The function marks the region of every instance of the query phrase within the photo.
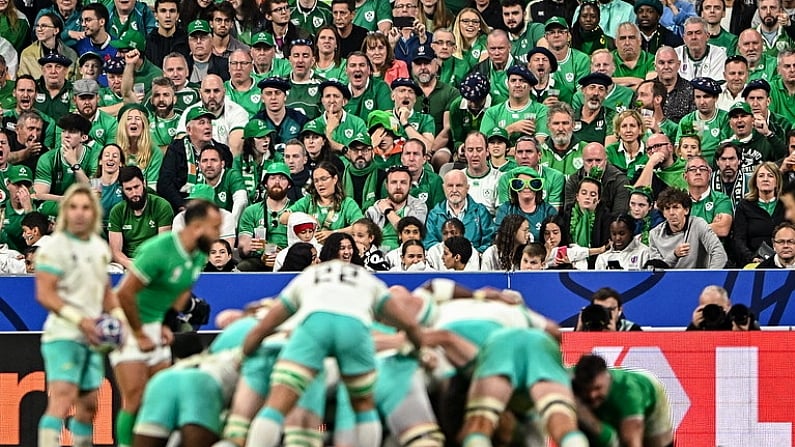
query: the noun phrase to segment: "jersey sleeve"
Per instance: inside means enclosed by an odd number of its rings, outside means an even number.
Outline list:
[[[172,208],[165,199],[158,198],[161,200],[156,200],[155,203],[154,215],[157,227],[171,226],[174,217]]]
[[[167,250],[161,250],[159,241],[166,240],[161,237],[157,237],[146,242],[137,249],[136,255],[130,268],[131,272],[145,285],[147,285],[160,274],[162,268],[166,263],[163,262],[162,256],[166,255]]]
[[[308,214],[312,214],[309,212],[310,204],[310,196],[304,196],[289,207],[292,212],[303,212]]]
[[[66,251],[57,243],[60,239],[53,238],[50,242],[40,247],[35,254],[35,260],[36,270],[52,274],[61,277],[66,271],[63,255]]]
[[[36,168],[35,175],[35,183],[51,185],[52,180],[53,160],[54,156],[58,154],[57,150],[54,149],[49,151],[39,158]]]
[[[719,194],[721,195],[717,195],[714,206],[715,206],[715,215],[722,214],[727,214],[731,216],[733,215],[732,203],[728,196],[724,194]]]
[[[253,236],[255,227],[257,226],[258,216],[262,214],[259,210],[261,209],[259,204],[247,206],[241,215],[238,225],[238,235],[244,235]]]
[[[121,202],[115,205],[114,205],[110,212],[109,216],[108,229],[109,232],[121,232],[123,224],[123,212],[124,202]]]
[[[305,271],[294,278],[288,284],[282,291],[279,296],[279,299],[288,310],[291,313],[295,313],[300,307],[301,285],[313,281],[314,269],[310,269],[309,271]]]
[[[350,198],[346,198],[343,203],[342,208],[343,216],[344,218],[345,226],[352,225],[356,221],[364,217],[364,215],[359,207],[354,200]]]
[[[623,390],[621,390],[620,404],[618,406],[618,419],[623,420],[635,417],[643,417],[645,412],[644,413],[645,400],[643,390],[638,381],[628,376],[624,382]]]

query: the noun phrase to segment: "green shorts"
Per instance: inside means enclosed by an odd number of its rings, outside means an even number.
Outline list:
[[[337,361],[342,376],[353,376],[363,374],[375,370],[375,352],[373,340],[368,327],[358,319],[347,316],[322,312],[317,312],[308,316],[293,332],[287,344],[281,353],[280,358],[319,371],[323,368],[323,362],[326,357],[334,357]]]
[[[187,369],[167,369],[156,374],[147,384],[136,420],[135,433],[162,438],[161,432],[167,437],[171,432],[189,424],[203,427],[216,434],[220,434],[222,423],[220,417],[224,406],[221,389],[216,381],[207,373],[195,368]]]
[[[532,385],[541,381],[548,381],[562,384],[570,388],[570,378],[563,366],[559,345],[548,335],[543,331],[535,329],[526,329],[511,328],[500,330],[492,334],[478,355],[474,378],[476,379],[494,376],[503,376],[507,378],[515,390],[529,390]]]
[[[91,349],[88,345],[72,340],[57,340],[41,343],[41,351],[44,363],[47,382],[63,381],[77,385],[79,390],[84,391],[94,390],[99,388],[104,378],[104,360],[101,354]]]
[[[393,355],[378,360],[378,374],[374,393],[376,404],[380,414],[385,417],[390,415],[401,404],[408,394],[412,383],[412,378],[419,366],[416,358],[400,355]]]
[[[272,347],[260,346],[254,354],[244,359],[241,365],[241,379],[254,391],[261,396],[268,396],[270,389],[270,376],[280,351],[279,347]]]

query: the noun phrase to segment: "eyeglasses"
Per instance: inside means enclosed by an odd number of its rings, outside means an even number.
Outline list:
[[[686,172],[691,173],[698,172],[702,172],[702,173],[710,171],[708,170],[710,169],[706,166],[699,166],[695,167],[691,167],[686,169]]]
[[[647,147],[647,151],[654,151],[668,146],[671,144],[668,142],[664,143],[660,143],[652,145]]]
[[[393,9],[400,10],[408,10],[417,9],[418,7],[417,5],[411,4],[402,4],[400,5],[394,5]]]
[[[246,66],[252,64],[252,62],[248,61],[231,61],[230,60],[229,65],[234,67],[237,66]]]
[[[98,19],[95,18],[87,17],[81,18],[81,23],[89,23]]]
[[[276,13],[285,12],[289,11],[289,5],[279,7],[271,9],[271,13]]]
[[[314,182],[317,183],[325,183],[332,179],[332,176],[326,176],[322,177],[319,177],[314,179]]]
[[[782,245],[788,245],[792,246],[795,245],[795,240],[791,239],[777,239],[773,241],[775,244]]]
[[[437,44],[441,46],[448,46],[452,47],[456,46],[456,45],[455,41],[449,40],[436,40],[430,43],[435,44],[433,43]]]
[[[533,178],[527,179],[515,178],[510,181],[510,188],[514,191],[519,192],[527,188],[531,189],[533,191],[539,191],[543,189],[544,182],[542,178]]]
[[[461,24],[468,25],[478,25],[481,23],[480,19],[461,19],[460,22]]]
[[[395,172],[403,172],[411,174],[410,173],[410,171],[408,167],[404,165],[396,165],[390,167],[386,170],[386,174],[388,175]]]
[[[38,24],[34,26],[34,29],[54,29],[57,27],[50,25],[42,24]]]
[[[364,153],[372,151],[374,149],[370,146],[359,146],[357,147],[350,147],[349,146],[348,151],[356,153]]]
[[[270,214],[271,219],[270,224],[272,228],[275,228],[279,226],[278,215],[279,214],[275,211],[271,211]]]

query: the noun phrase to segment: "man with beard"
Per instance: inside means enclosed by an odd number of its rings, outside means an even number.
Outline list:
[[[89,79],[82,79],[74,82],[73,89],[73,97],[76,108],[76,112],[92,124],[91,129],[88,135],[92,141],[100,147],[116,142],[116,134],[118,123],[116,119],[103,111],[98,110],[98,98],[99,86],[96,81]],[[56,138],[60,140],[60,128],[56,133]]]
[[[517,63],[511,54],[511,45],[506,32],[498,29],[490,32],[487,38],[486,43],[488,58],[480,62],[471,69],[469,73],[479,72],[490,81],[491,89],[490,93],[495,102],[499,103],[505,100],[509,96],[507,84],[507,78],[506,71],[511,67]]]
[[[151,81],[155,78],[163,75],[163,71],[146,58],[143,52],[145,49],[145,36],[135,31],[126,31],[116,40],[112,40],[110,45],[119,50],[120,55],[124,55],[125,65],[124,76],[131,78],[130,84],[143,84],[145,95],[151,94]]]
[[[321,101],[324,111],[319,117],[311,121],[317,128],[322,129],[329,145],[330,149],[336,153],[344,153],[347,142],[355,135],[362,133],[367,133],[367,127],[364,121],[360,118],[345,111],[344,106],[350,98],[350,92],[346,86],[338,81],[328,80],[322,82],[319,87],[321,97]]]
[[[40,112],[53,118],[63,116],[69,112],[69,104],[71,101],[71,83],[66,79],[68,72],[68,67],[71,65],[72,61],[62,55],[55,53],[45,55],[38,60],[42,70],[42,76],[37,83],[37,89],[39,93],[36,95],[36,101],[34,107]]]
[[[250,205],[244,209],[238,225],[238,248],[243,259],[238,265],[238,269],[242,271],[271,271],[276,257],[276,252],[264,254],[265,243],[275,244],[281,249],[285,249],[287,245],[287,226],[280,223],[281,216],[292,201],[288,198],[288,192],[294,189],[291,168],[280,162],[275,162],[270,165],[264,177],[267,193],[267,197],[264,201]],[[266,239],[255,238],[255,231],[256,227],[264,227],[266,231]],[[287,154],[290,149],[303,149],[298,145],[291,142],[285,148],[285,161],[288,157]]]
[[[231,100],[226,94],[223,81],[218,75],[208,75],[201,83],[200,92],[201,102],[186,108],[177,126],[177,136],[184,135],[186,131],[187,116],[193,109],[206,109],[216,116],[212,122],[213,132],[213,139],[229,147],[235,156],[242,151],[243,137],[243,128],[249,120],[249,116],[245,109]]]
[[[511,42],[511,53],[514,58],[522,63],[526,63],[528,59],[527,53],[534,45],[539,40],[543,37],[544,33],[543,23],[546,18],[544,17],[537,21],[533,21],[526,23],[524,19],[523,4],[522,0],[504,0],[501,2],[503,23],[508,34],[509,39]],[[569,22],[571,19],[571,14],[565,15],[552,13],[549,17],[559,16],[566,17]],[[552,4],[558,2],[549,0]],[[571,8],[571,13],[573,13],[573,8]]]
[[[748,63],[749,80],[764,79],[770,82],[777,76],[776,65],[776,58],[765,53],[763,45],[763,36],[756,30],[751,28],[743,31],[738,35],[737,49],[737,53],[745,57]]]
[[[717,168],[712,174],[710,184],[712,190],[722,192],[728,196],[732,205],[732,212],[736,208],[737,204],[743,199],[748,192],[748,181],[750,176],[741,173],[739,168],[741,151],[733,142],[724,142],[717,149],[715,155],[715,161]],[[787,159],[781,164],[782,170],[782,174],[785,179],[788,171],[792,169],[791,165],[787,165]]]
[[[483,117],[480,127],[480,132],[487,132],[496,127],[504,128],[508,132],[513,144],[521,135],[533,135],[540,141],[545,140],[549,134],[547,126],[547,108],[541,104],[532,100],[530,96],[530,90],[538,81],[526,67],[517,65],[510,67],[507,71],[507,83],[509,91],[509,96],[507,100],[488,108]]]
[[[675,141],[678,130],[678,125],[668,118],[664,113],[664,109],[667,99],[667,92],[664,85],[657,80],[646,80],[640,84],[637,90],[636,101],[640,103],[641,113],[644,110],[652,112],[651,116],[643,115],[644,125],[653,133],[661,133],[667,136],[670,141]]]
[[[633,23],[622,23],[618,29],[618,33],[615,40],[616,49],[612,52],[616,66],[614,83],[616,83],[635,90],[640,82],[646,79],[647,75],[654,70],[653,56],[641,49],[641,43],[642,39],[640,29]]]
[[[563,209],[566,209],[575,202],[580,182],[584,177],[595,177],[595,167],[601,173],[596,177],[601,183],[600,203],[613,215],[618,215],[627,211],[629,199],[629,182],[625,174],[608,161],[605,147],[601,143],[593,142],[585,145],[582,150],[582,156],[583,166],[566,180],[565,189],[565,197]]]
[[[426,220],[428,209],[423,201],[414,197],[409,194],[411,186],[411,176],[408,166],[395,166],[388,169],[386,175],[386,185],[387,197],[377,201],[365,211],[365,217],[369,218],[381,229],[383,238],[381,246],[393,250],[399,246],[397,228],[399,220],[410,215],[423,222]]]
[[[574,112],[570,106],[563,102],[558,102],[549,108],[548,122],[549,136],[547,143],[541,146],[541,165],[554,169],[567,177],[575,172],[583,166],[582,151],[587,142],[578,140],[574,133]]]
[[[782,50],[795,48],[795,40],[791,37],[795,32],[795,28],[789,17],[781,8],[781,0],[759,0],[757,9],[761,22],[755,29],[763,36],[763,43],[765,48],[764,53],[775,58]]]
[[[693,88],[693,95],[692,100],[696,107],[696,110],[685,116],[679,121],[679,129],[676,144],[680,144],[678,139],[685,135],[695,134],[701,137],[701,155],[711,162],[718,144],[730,136],[729,122],[728,115],[724,111],[717,108],[717,98],[721,91],[720,83],[710,78],[695,78],[690,82]]]
[[[12,152],[20,152],[9,157],[9,162],[16,164],[23,162],[34,171],[39,155],[55,145],[55,135],[56,125],[54,120],[48,116],[40,113],[34,109],[34,101],[37,95],[37,82],[28,75],[22,75],[17,79],[13,93],[16,104],[14,108],[4,112],[2,116],[2,128],[11,132],[19,132],[18,127],[25,127],[20,118],[23,114],[30,115],[26,112],[31,112],[38,116],[39,123],[35,135],[28,133],[22,138],[18,135],[16,141],[20,144],[14,144]]]
[[[150,100],[151,105],[154,109],[154,113],[149,114],[152,143],[157,146],[163,152],[173,140],[176,135],[176,130],[180,116],[174,108],[177,102],[176,89],[172,80],[166,77],[159,77],[152,80],[152,94]]]
[[[641,33],[641,48],[648,53],[653,54],[663,45],[675,47],[683,44],[682,38],[677,34],[661,25],[660,21],[664,11],[662,2],[659,0],[637,0],[634,5],[634,10],[636,14],[636,23]],[[674,5],[673,1],[668,4]],[[690,8],[692,12],[692,4]]]
[[[635,188],[651,187],[653,199],[657,197],[663,190],[670,188],[687,189],[687,183],[684,178],[685,170],[685,160],[674,156],[674,149],[669,139],[664,134],[653,134],[647,141],[646,150],[649,158],[645,166],[639,167],[637,175],[631,180]]]
[[[736,102],[742,99],[742,94],[745,86],[748,81],[748,64],[744,57],[737,55],[727,57],[724,67],[724,78],[726,82],[721,93],[718,98],[717,105],[719,109],[726,111]]]
[[[729,56],[734,55],[737,50],[738,37],[722,27],[721,23],[726,14],[726,7],[725,0],[702,0],[700,16],[707,22],[709,31],[709,38],[708,43],[724,48]]]
[[[471,131],[480,129],[485,112],[492,104],[492,99],[489,93],[490,87],[489,80],[479,72],[468,74],[459,87],[460,97],[453,100],[449,107],[449,128],[445,129],[439,134],[434,142],[436,146],[440,146],[443,141],[445,146],[438,148],[430,161],[437,170],[443,165],[451,161],[452,155],[451,151],[458,152],[462,145],[465,138]]]
[[[399,136],[403,138],[417,138],[422,140],[426,145],[426,147],[433,147],[434,136],[436,132],[433,118],[429,115],[425,113],[417,112],[416,107],[417,99],[423,95],[423,91],[412,78],[398,78],[391,82],[392,93],[391,97],[395,105],[392,113],[394,117],[400,123]]]
[[[276,131],[271,136],[275,145],[282,145],[298,136],[308,120],[304,114],[293,108],[286,106],[286,97],[291,85],[285,78],[277,77],[269,77],[259,81],[257,86],[261,91],[261,98],[263,106],[254,118],[263,120]]]
[[[624,110],[632,108],[632,102],[635,92],[629,88],[614,82],[608,88],[604,103],[607,108],[615,110],[618,113]],[[601,73],[613,78],[616,70],[615,61],[612,54],[607,49],[597,49],[591,55],[591,72],[596,73]],[[573,109],[577,110],[583,105],[584,97],[582,91],[578,91],[574,96],[571,104]]]
[[[199,164],[205,183],[213,187],[215,194],[214,202],[220,208],[231,212],[236,225],[243,211],[248,204],[248,196],[243,179],[238,171],[226,168],[219,149],[211,146],[202,149],[199,158]]]
[[[142,171],[136,166],[124,166],[119,169],[119,182],[122,188],[123,201],[117,204],[111,209],[109,217],[108,238],[112,253],[112,261],[119,264],[126,270],[130,268],[137,249],[143,242],[163,232],[170,231],[174,215],[171,208],[166,200],[148,191],[145,185]]]
[[[308,154],[303,144],[297,139],[292,139],[287,142],[284,147],[284,161],[288,166],[292,187],[286,192],[289,199],[293,204],[309,192],[305,191],[312,185],[310,179],[311,171],[308,167]]]
[[[427,114],[434,118],[434,125],[437,130],[449,129],[450,123],[449,105],[459,97],[459,93],[457,89],[438,80],[439,66],[435,53],[429,44],[419,46],[413,55],[411,67],[412,76],[423,92],[423,100],[415,103],[414,111]],[[436,148],[443,147],[446,140],[441,140],[437,137],[432,148],[432,154]]]
[[[578,81],[582,88],[584,103],[580,108],[575,110],[574,133],[579,141],[602,142],[609,144],[611,138],[615,138],[613,130],[613,123],[616,112],[604,105],[608,87],[613,84],[613,79],[602,73],[597,72],[590,74]]]
[[[780,52],[777,58],[777,71],[780,77],[771,81],[771,110],[783,116],[791,122],[795,122],[795,51],[789,49]]]
[[[762,134],[754,125],[755,119],[750,105],[745,102],[738,102],[730,108],[728,115],[728,123],[733,134],[728,140],[736,144],[740,151],[740,172],[750,175],[758,165],[765,161],[774,161],[787,155],[786,143],[781,136],[769,130],[767,134]]]
[[[109,356],[124,401],[116,420],[117,445],[132,445],[132,432],[146,382],[157,372],[171,365],[171,354],[169,346],[173,340],[173,333],[162,323],[169,309],[184,309],[190,298],[192,288],[207,262],[209,251],[213,242],[219,239],[222,217],[216,205],[203,200],[192,200],[185,209],[185,228],[178,232],[170,232],[156,236],[142,245],[126,275],[122,278],[116,292],[127,319],[130,332],[121,348]]]
[[[680,60],[675,50],[671,47],[663,46],[657,52],[655,56],[655,71],[657,74],[657,79],[665,86],[667,93],[667,98],[663,108],[665,116],[677,123],[686,115],[695,109],[693,102],[693,89],[690,83],[679,75]]]
[[[106,30],[106,25],[109,18],[107,8],[101,3],[94,3],[83,6],[81,13],[82,28],[85,38],[78,40],[74,47],[75,50],[80,56],[90,52],[98,55],[103,63],[107,60],[116,55],[116,49],[110,45],[111,37]],[[98,82],[102,85],[107,85],[107,80],[103,72],[99,74]],[[100,72],[102,67],[100,64]]]
[[[589,73],[590,62],[586,54],[570,46],[571,37],[568,24],[562,17],[551,17],[544,25],[545,32],[544,36],[547,41],[548,48],[556,59],[557,69],[553,71],[552,75],[555,81],[555,87],[559,90],[558,99],[569,104],[576,90],[576,82],[581,78]]]
[[[231,29],[235,21],[235,11],[231,3],[224,2],[222,3],[212,3],[209,9],[210,26],[212,30],[212,50],[215,55],[225,58],[229,58],[232,53],[237,50],[249,51],[249,47],[231,35]]]
[[[690,80],[699,77],[709,77],[718,81],[723,81],[723,69],[727,56],[726,50],[708,43],[709,35],[708,23],[700,17],[690,17],[684,23],[684,44],[676,48],[677,56],[682,63],[679,69],[679,75],[685,79]]]
[[[431,48],[435,51],[440,68],[439,71],[439,80],[453,86],[458,85],[464,78],[467,74],[469,70],[468,64],[462,59],[452,56],[457,46],[453,32],[446,28],[439,28],[434,31],[432,40],[430,43]]]
[[[166,150],[160,172],[157,188],[157,192],[170,203],[175,213],[183,208],[186,202],[185,198],[195,184],[200,183],[202,179],[198,161],[200,152],[205,146],[214,146],[220,149],[225,164],[231,166],[233,162],[233,155],[227,146],[213,140],[212,120],[217,116],[207,109],[201,108],[193,108],[185,113],[186,125],[186,135],[173,141]]]
[[[394,101],[391,97],[390,88],[380,77],[375,78],[371,76],[372,72],[372,67],[367,56],[359,51],[354,51],[348,57],[346,68],[346,74],[349,81],[348,86],[351,92],[351,97],[345,107],[345,111],[364,119],[374,110],[390,110],[394,108]]]
[[[196,84],[200,83],[210,74],[215,74],[219,76],[224,80],[228,80],[230,76],[228,69],[228,61],[224,58],[213,53],[212,42],[212,31],[209,23],[205,20],[194,20],[187,26],[188,41],[191,57],[189,61],[190,73],[188,77],[188,81]]]
[[[34,188],[37,200],[52,200],[59,201],[68,187],[75,183],[88,183],[96,168],[97,161],[90,148],[84,144],[91,129],[91,123],[80,115],[76,114],[67,114],[58,119],[58,127],[62,130],[60,148],[48,151],[41,156],[36,166]]]
[[[290,88],[286,102],[288,106],[294,108],[305,115],[311,120],[317,117],[321,114],[319,84],[325,80],[314,73],[312,68],[316,62],[313,51],[313,41],[306,39],[296,39],[289,43],[287,50],[288,57],[291,67],[291,72],[289,78]]]
[[[233,102],[243,107],[251,118],[258,113],[262,107],[261,91],[252,75],[252,58],[248,50],[237,49],[230,53],[229,60],[229,65],[230,79],[224,83],[226,94]]]
[[[146,37],[146,45],[145,54],[146,58],[165,71],[164,62],[164,58],[170,53],[175,52],[183,55],[186,60],[190,57],[190,50],[188,44],[188,36],[184,29],[179,25],[180,13],[179,11],[180,5],[178,0],[156,0],[154,6],[154,12],[158,25],[157,29],[149,33]]]
[[[365,131],[352,136],[348,144],[348,149],[343,159],[345,163],[345,169],[342,175],[342,186],[346,197],[352,198],[361,209],[368,209],[381,195],[381,189],[386,175],[383,171],[379,170],[373,160],[373,150],[370,137]]]
[[[253,68],[252,75],[258,80],[271,76],[288,77],[291,68],[289,63],[286,59],[274,57],[276,54],[275,43],[272,35],[265,32],[259,32],[252,37],[250,52],[253,62]]]

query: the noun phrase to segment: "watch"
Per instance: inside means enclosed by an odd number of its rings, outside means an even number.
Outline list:
[[[383,215],[385,216],[387,216],[391,213],[394,212],[394,209],[390,207],[391,208],[387,208],[383,211]]]
[[[76,172],[82,168],[80,164],[74,164],[70,166],[71,171]]]

